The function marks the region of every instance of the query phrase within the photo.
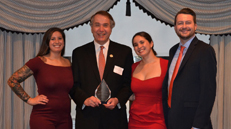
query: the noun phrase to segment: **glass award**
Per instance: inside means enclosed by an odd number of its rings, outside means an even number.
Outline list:
[[[106,104],[106,103],[111,97],[111,91],[104,79],[103,79],[96,89],[95,92],[95,97],[99,99],[100,100],[102,104]]]

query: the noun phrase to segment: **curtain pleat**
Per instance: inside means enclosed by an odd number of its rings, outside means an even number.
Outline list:
[[[5,70],[4,69],[4,62],[3,62],[5,54],[4,53],[5,44],[4,41],[4,36],[3,32],[0,31],[0,70]],[[0,114],[2,114],[2,116],[0,116],[1,117],[0,119],[2,119],[2,121],[0,121],[0,128],[3,127],[4,113],[3,111],[4,109],[3,101],[4,103],[4,97],[2,96],[0,96]],[[4,71],[2,71],[2,74],[0,74],[0,95],[4,95],[4,92],[2,91],[5,91],[4,87],[2,86],[1,85],[4,85],[4,79],[5,81],[4,76]]]
[[[225,67],[224,72],[225,70],[224,77],[224,90],[225,88],[224,93],[224,129],[230,129],[231,127],[231,110],[230,112],[231,106],[231,102],[230,100],[231,96],[230,92],[231,94],[231,59],[230,57],[231,53],[230,49],[231,51],[231,36],[227,36],[226,38],[225,36],[225,52],[224,56],[225,58],[224,62],[225,66],[224,69]]]
[[[51,1],[41,0],[24,0],[16,1],[2,0],[0,3],[0,11],[1,9],[0,18],[0,27],[5,30],[10,31],[28,33],[38,33],[45,32],[49,28],[54,27],[58,27],[62,29],[69,29],[88,22],[91,16],[96,12],[100,10],[108,10],[114,6],[120,0],[63,0],[57,1],[49,0]]]
[[[25,36],[24,48],[25,52],[24,50],[24,55],[25,59],[24,64],[28,61],[36,56],[35,53],[34,46],[35,44],[33,43],[35,36],[34,36],[30,34]],[[32,76],[28,78],[24,81],[24,90],[28,92],[28,94],[29,92],[31,97],[35,97],[35,89],[36,89],[33,76]],[[30,119],[31,109],[32,111],[32,106],[28,105],[29,104],[24,103],[24,115],[23,113],[24,119],[23,123],[24,125],[24,129],[29,129],[28,123]]]
[[[4,54],[5,59],[1,61],[4,62],[4,68],[3,66],[4,74],[4,81],[3,85],[4,89],[4,96],[1,97],[5,99],[4,100],[2,103],[4,107],[3,110],[4,117],[3,121],[4,121],[3,125],[3,129],[12,129],[13,125],[13,114],[12,116],[13,110],[13,105],[12,101],[13,99],[13,95],[11,89],[8,85],[7,83],[7,79],[11,76],[12,72],[13,72],[11,67],[12,67],[13,64],[12,59],[12,52],[13,54],[12,47],[12,33],[8,33],[3,32],[2,35],[4,35],[3,40],[5,40],[4,45],[5,45]]]
[[[217,36],[213,35],[212,34],[210,43],[213,47],[216,53],[217,63],[217,91],[216,98],[211,116],[213,127],[215,129],[230,129],[231,127],[230,121],[231,119],[231,111],[230,113],[231,103],[230,99],[231,97],[231,71],[231,57],[230,59],[231,51],[230,53],[231,45],[231,36]]]
[[[199,0],[191,0],[193,1],[185,0],[134,0],[132,1],[141,9],[146,13],[156,19],[161,21],[168,25],[173,26],[174,24],[174,18],[177,12],[183,8],[187,7],[192,9],[196,12],[197,18],[197,24],[198,26],[196,31],[197,33],[206,34],[215,34],[220,35],[227,34],[231,34],[231,1],[229,0],[203,0],[205,1]]]
[[[0,112],[2,119],[0,122],[0,129],[29,129],[29,123],[32,106],[29,105],[23,102],[16,94],[12,92],[11,88],[8,86],[7,81],[10,76],[17,70],[23,66],[28,61],[36,56],[40,47],[43,35],[44,34],[19,34],[7,32],[0,31],[0,71],[2,71],[2,74],[0,74],[0,100]],[[32,75],[21,84],[24,89],[31,97],[35,97],[37,94],[37,89],[35,81]]]
[[[222,95],[224,92],[224,85],[223,87],[224,81],[223,82],[224,74],[224,40],[224,36],[220,37],[221,36],[211,36],[211,41],[210,43],[213,47],[216,52],[217,66],[217,79],[216,77],[217,85],[217,90],[216,97],[213,109],[211,116],[214,129],[223,129],[223,110],[224,104],[223,99],[224,101],[224,96]],[[218,52],[221,51],[221,53]]]
[[[23,39],[22,34],[13,34],[14,39],[13,37],[12,48],[13,56],[10,58],[13,59],[12,71],[16,71],[24,65],[24,58]],[[13,102],[12,106],[13,110],[13,128],[16,128],[17,125],[18,129],[23,129],[23,121],[24,123],[23,116],[23,112],[24,112],[22,100],[15,94],[13,96]],[[25,82],[21,83],[21,85],[24,89],[24,83]]]

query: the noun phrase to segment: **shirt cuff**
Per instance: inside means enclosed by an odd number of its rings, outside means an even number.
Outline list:
[[[121,109],[121,106],[119,102],[117,105],[118,109]],[[85,106],[83,103],[82,107],[82,111],[85,107]],[[197,129],[197,128],[196,127],[196,129]]]
[[[82,107],[82,111],[85,107],[85,106],[83,103]]]
[[[119,102],[117,105],[118,109],[121,109],[121,106]]]

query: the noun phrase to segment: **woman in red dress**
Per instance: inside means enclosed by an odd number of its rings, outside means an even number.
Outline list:
[[[72,73],[71,64],[69,60],[63,57],[65,48],[65,35],[63,31],[59,28],[50,28],[45,34],[39,52],[36,57],[30,60],[21,68],[17,71],[9,78],[8,83],[14,92],[25,102],[33,106],[32,112],[30,118],[30,129],[72,129],[72,120],[70,114],[71,105],[71,101],[69,96],[69,92],[73,85],[73,78]],[[30,97],[23,89],[20,84],[22,82],[31,75],[33,75],[36,81],[38,89],[38,96],[34,97]]]
[[[129,129],[166,129],[163,111],[162,98],[162,83],[164,79],[167,69],[168,61],[164,59],[157,57],[155,52],[153,48],[154,44],[151,37],[148,33],[144,32],[138,32],[133,36],[132,41],[134,49],[137,55],[142,58],[142,60],[132,65],[132,75],[131,88],[135,96],[135,99],[132,104],[130,110],[129,125],[128,123]]]

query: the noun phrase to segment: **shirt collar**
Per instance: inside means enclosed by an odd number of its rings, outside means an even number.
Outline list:
[[[109,40],[103,45],[101,45],[94,40],[95,50],[101,49],[100,48],[100,46],[104,46],[104,49],[105,47],[107,51],[108,49],[110,40]]]
[[[190,40],[187,41],[184,45],[180,42],[180,43],[179,47],[183,45],[186,49],[188,49],[188,48],[192,41],[195,37],[194,35]]]

